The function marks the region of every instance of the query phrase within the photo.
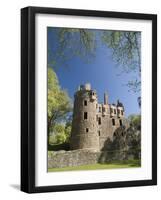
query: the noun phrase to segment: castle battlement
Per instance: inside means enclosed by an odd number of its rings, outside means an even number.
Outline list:
[[[90,83],[79,86],[74,96],[73,122],[72,123],[71,145],[71,149],[82,149],[101,150],[104,146],[105,142],[109,137],[112,141],[115,130],[119,127],[124,125],[125,114],[123,113],[125,112],[123,104],[118,100],[116,104],[109,104],[108,95],[106,92],[104,95],[104,103],[99,103],[97,94],[96,90],[92,90]]]

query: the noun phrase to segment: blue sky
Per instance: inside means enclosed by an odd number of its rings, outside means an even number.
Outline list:
[[[99,102],[103,102],[103,95],[106,90],[109,97],[109,103],[116,103],[117,99],[118,99],[124,104],[126,116],[133,114],[137,114],[141,112],[138,106],[137,97],[140,95],[130,91],[130,93],[128,87],[124,85],[136,74],[121,73],[121,68],[116,65],[112,58],[111,50],[106,47],[100,44],[96,51],[96,56],[88,63],[84,61],[78,57],[74,57],[71,59],[66,61],[67,66],[58,60],[56,62],[56,67],[54,70],[58,76],[59,82],[62,88],[67,90],[70,97],[73,99],[74,94],[80,84],[91,83],[92,89],[96,89],[99,101]],[[51,34],[48,30],[48,43],[54,50],[58,44],[57,45],[58,40],[53,36],[54,30]]]

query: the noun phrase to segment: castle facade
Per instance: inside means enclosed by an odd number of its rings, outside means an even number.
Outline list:
[[[90,87],[92,86],[88,83],[80,86],[76,92],[74,96],[74,102],[73,117],[71,137],[70,143],[70,147],[72,150],[81,149],[88,149],[96,151],[100,151],[104,147],[105,143],[108,138],[112,140],[115,135],[116,129],[124,125],[125,125],[125,112],[123,104],[117,100],[117,104],[110,104],[109,102],[107,93],[104,94],[104,103],[99,103],[98,100],[97,92]]]

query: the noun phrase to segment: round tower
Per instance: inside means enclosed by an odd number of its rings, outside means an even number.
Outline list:
[[[79,149],[88,149],[96,151],[100,150],[99,149],[99,142],[98,127],[96,119],[97,109],[97,96],[96,91],[92,90],[90,84],[88,83],[89,84],[81,85],[78,90],[75,94],[74,99],[73,119],[72,126],[72,130],[70,143],[70,147],[72,150]]]

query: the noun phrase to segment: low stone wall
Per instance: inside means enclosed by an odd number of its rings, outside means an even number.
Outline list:
[[[117,151],[113,152],[107,151],[96,152],[88,150],[77,150],[67,151],[61,150],[63,151],[53,151],[48,157],[48,168],[59,168],[68,167],[85,165],[89,165],[99,163],[106,163],[114,161],[123,160],[128,160],[135,159],[134,153],[132,153],[125,151]]]
[[[48,168],[58,168],[74,166],[78,166],[85,165],[94,164],[98,163],[99,158],[101,153],[99,152],[93,152],[89,150],[74,150],[70,151],[62,151],[52,152],[48,158]]]

